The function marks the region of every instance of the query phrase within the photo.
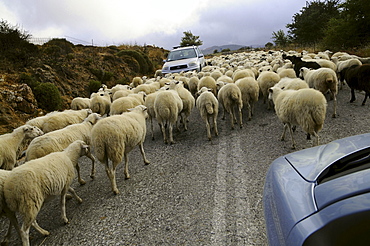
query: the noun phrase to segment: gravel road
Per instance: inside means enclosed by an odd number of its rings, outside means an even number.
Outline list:
[[[250,122],[244,113],[244,126],[231,131],[229,117],[223,120],[219,117],[219,136],[214,138],[211,142],[207,140],[205,124],[200,118],[198,110],[194,109],[191,116],[188,131],[175,131],[174,138],[177,143],[173,145],[164,145],[159,128],[155,124],[155,141],[151,140],[149,131],[144,146],[150,165],[144,165],[138,147],[129,154],[129,168],[132,179],[124,180],[122,163],[117,169],[117,184],[121,193],[114,196],[102,165],[98,162],[96,180],[91,180],[88,174],[92,163],[86,158],[81,158],[82,175],[87,182],[83,187],[74,182],[73,186],[84,201],[81,205],[74,200],[68,200],[67,205],[67,216],[70,220],[70,224],[64,225],[60,217],[59,199],[55,199],[46,204],[39,213],[38,220],[40,226],[50,231],[51,235],[44,238],[31,227],[30,238],[31,245],[267,245],[262,206],[262,197],[265,174],[271,162],[279,156],[292,152],[290,138],[285,141],[279,140],[283,127],[272,110],[267,110],[267,106],[260,100],[256,105],[255,114]],[[357,92],[357,101],[349,104],[350,92],[347,86],[338,93],[338,118],[331,118],[333,101],[328,102],[327,116],[324,127],[320,134],[320,143],[324,144],[336,139],[369,132],[370,101],[366,106],[360,106],[364,95]],[[298,128],[295,134],[298,150],[310,147],[312,142],[306,140],[305,133]],[[7,226],[5,218],[0,218],[0,234],[4,235]],[[10,245],[19,245],[20,241],[14,231]]]

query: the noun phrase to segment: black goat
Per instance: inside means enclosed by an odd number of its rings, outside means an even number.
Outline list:
[[[340,73],[341,75],[345,80],[347,84],[351,89],[351,97],[350,102],[356,101],[354,89],[355,90],[365,91],[365,97],[361,105],[365,105],[368,96],[369,98],[370,96],[370,64],[364,64],[362,65],[354,65],[350,67],[343,69]]]
[[[311,62],[302,61],[301,57],[295,56],[289,56],[285,54],[283,54],[282,57],[283,59],[287,59],[291,61],[292,62],[294,66],[294,70],[296,74],[297,78],[299,78],[300,70],[303,67],[315,69],[321,68],[321,66],[316,62]]]

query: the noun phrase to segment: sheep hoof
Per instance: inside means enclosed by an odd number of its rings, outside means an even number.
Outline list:
[[[86,180],[85,182],[82,178],[81,180],[79,180],[80,185],[85,185],[86,184]]]
[[[336,118],[336,114],[334,114],[333,113],[332,118]]]
[[[92,179],[95,179],[95,175],[90,175],[91,180]]]
[[[150,163],[150,161],[146,160],[144,161],[145,165],[151,164]]]
[[[70,194],[66,194],[66,199],[68,200],[72,199],[72,195]]]
[[[118,195],[120,193],[118,189],[114,189],[116,190],[113,190],[114,195]]]

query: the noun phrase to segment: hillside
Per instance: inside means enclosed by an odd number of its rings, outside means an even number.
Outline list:
[[[63,39],[50,41],[42,46],[29,44],[17,48],[4,50],[0,55],[0,134],[11,131],[22,124],[30,118],[44,114],[48,112],[45,108],[45,104],[38,102],[34,94],[35,85],[50,83],[57,87],[62,99],[58,109],[63,110],[68,108],[73,97],[87,97],[103,83],[110,87],[118,83],[125,84],[130,83],[133,77],[146,75],[152,77],[156,69],[160,69],[167,50],[151,46],[119,46],[99,47],[75,45]],[[43,91],[40,96],[47,95],[51,91]],[[54,103],[50,101],[45,103]]]
[[[232,51],[237,50],[245,46],[233,44],[229,45],[213,46],[202,50],[203,54],[206,55],[213,54],[216,49],[218,53],[225,49],[230,49]]]

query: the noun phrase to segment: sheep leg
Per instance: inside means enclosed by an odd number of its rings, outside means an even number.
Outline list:
[[[239,113],[238,111],[239,115],[240,123],[240,128],[244,127],[243,126],[242,115],[242,108],[240,105],[238,108]]]
[[[231,109],[229,113],[230,115],[231,125],[231,129],[234,130],[235,129],[234,126],[234,116],[232,111]],[[236,119],[235,120],[236,122]]]
[[[355,93],[354,89],[352,87],[351,90],[351,97],[350,101],[351,103],[355,101],[356,100]]]
[[[293,137],[293,131],[290,125],[290,123],[287,123],[290,133],[292,142],[292,149],[295,149],[296,148],[296,144]]]
[[[283,135],[282,133],[280,140],[281,138],[281,141],[284,141],[287,127],[288,127],[287,123],[284,123],[283,131]]]
[[[184,130],[187,131],[188,129],[187,124],[188,120],[188,116],[186,114],[184,117]]]
[[[370,97],[370,93],[369,92],[365,92],[365,96],[363,102],[362,101],[362,106],[364,106],[366,102],[368,96],[369,97]]]
[[[79,185],[83,185],[87,183],[81,178],[80,172],[80,168],[78,163],[77,163],[76,167],[78,178],[78,182],[81,184]]]
[[[207,134],[208,140],[211,141],[212,137],[211,136],[211,132],[210,125],[208,117],[205,119],[206,124]]]
[[[223,104],[223,109],[222,120],[225,120],[225,112],[226,110],[224,105]]]
[[[248,103],[247,103],[248,117],[248,121],[250,121],[252,117],[252,108],[250,104]]]
[[[146,155],[144,151],[143,142],[141,142],[140,145],[140,149],[144,162],[146,165],[150,164],[150,162],[146,157]]]
[[[16,217],[14,212],[10,210],[6,207],[2,208],[6,211],[5,213],[9,220],[9,225],[8,230],[2,242],[1,241],[1,245],[7,245],[10,240],[11,237],[12,225],[14,226],[16,230],[20,237],[21,235],[20,228]]]
[[[89,152],[88,151],[87,156],[92,162],[92,167],[90,175],[90,176],[93,180],[95,177],[95,157]]]
[[[110,180],[112,188],[112,190],[115,195],[119,194],[119,190],[117,188],[115,177],[115,168],[110,169],[107,163],[105,167],[105,168],[107,175]]]
[[[65,186],[61,193],[61,198],[60,202],[61,210],[61,215],[62,219],[66,225],[68,222],[68,218],[66,216],[66,209],[65,205],[66,201],[66,195],[67,189]]]
[[[159,123],[163,136],[164,140],[164,143],[167,144],[168,142],[166,135],[166,133],[165,128],[163,123]]]
[[[169,123],[169,138],[170,144],[175,144],[176,143],[173,139],[173,124],[171,123]]]
[[[154,133],[153,122],[153,118],[151,117],[149,117],[149,119],[151,127],[151,132],[152,140],[154,140]]]
[[[130,179],[130,177],[128,167],[128,156],[125,152],[124,157],[124,174],[126,179]],[[115,166],[114,169],[115,171]]]
[[[36,220],[32,223],[32,226],[40,233],[45,236],[51,235],[50,234],[50,232],[44,229],[39,226]]]
[[[26,215],[24,219],[23,223],[20,230],[20,236],[22,241],[22,245],[24,246],[28,246],[30,245],[29,240],[29,232],[30,228],[33,223],[34,220],[35,222],[35,217],[30,215]]]
[[[72,192],[72,194],[79,203],[82,203],[82,199],[80,198],[72,187],[69,187],[68,190],[71,194]]]
[[[315,131],[311,134],[315,136],[315,141],[313,145],[314,146],[318,146],[319,144],[319,136],[318,135]]]
[[[213,124],[215,135],[218,136],[218,132],[217,121],[217,117],[213,116]]]
[[[333,101],[333,111],[332,118],[336,118],[336,117],[337,111],[336,113],[337,105],[337,100],[336,96],[332,91]]]

